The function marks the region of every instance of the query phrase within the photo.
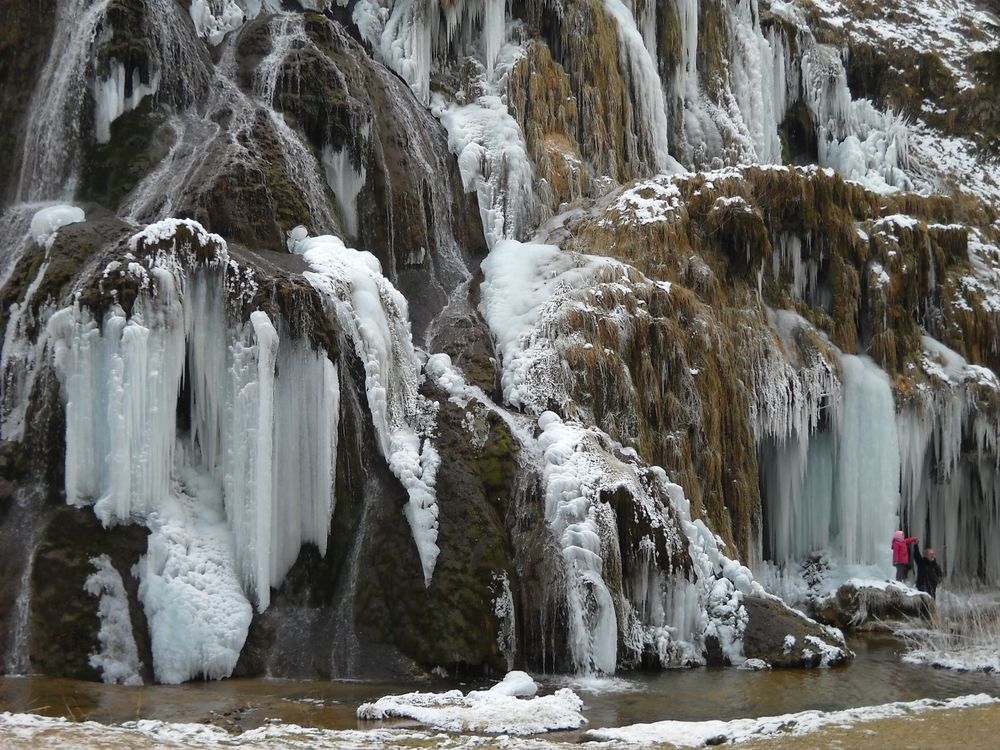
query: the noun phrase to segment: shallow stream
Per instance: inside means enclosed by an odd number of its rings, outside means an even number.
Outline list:
[[[1000,696],[1000,674],[976,672],[961,673],[901,662],[899,641],[886,637],[868,636],[849,642],[858,657],[845,668],[759,672],[717,668],[682,670],[599,679],[537,677],[545,693],[568,685],[584,699],[588,729],[670,719],[692,721],[776,715],[814,709],[825,711],[923,698],[948,698],[976,692]],[[254,680],[230,680],[174,686],[125,687],[40,677],[0,678],[0,710],[114,724],[149,718],[170,723],[210,724],[234,734],[283,724],[327,730],[357,730],[418,728],[413,722],[397,721],[381,724],[357,720],[357,705],[391,693],[479,688],[483,684],[437,679],[389,682]],[[324,733],[294,738],[259,736],[224,741],[225,746],[275,747],[369,747],[464,744],[463,738],[429,731],[420,736],[378,733],[345,735]],[[172,747],[185,740],[168,732],[149,743],[150,737],[107,736],[99,727],[54,727],[40,734],[24,735],[25,747],[143,747]],[[576,741],[582,732],[559,732],[545,738],[559,743]],[[188,736],[195,746],[219,746],[217,739],[207,743]]]

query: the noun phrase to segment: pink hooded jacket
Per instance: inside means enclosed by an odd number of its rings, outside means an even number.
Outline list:
[[[904,538],[903,531],[896,531],[891,545],[893,556],[893,564],[897,565],[901,564],[904,565],[908,564],[910,560],[909,551],[909,544],[918,541],[917,538]]]

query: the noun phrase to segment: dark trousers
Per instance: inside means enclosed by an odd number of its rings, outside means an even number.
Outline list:
[[[901,582],[906,580],[908,565],[904,564],[894,564],[896,571],[896,580]]]

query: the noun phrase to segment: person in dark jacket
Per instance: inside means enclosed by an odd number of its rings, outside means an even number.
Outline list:
[[[917,538],[906,538],[902,530],[897,530],[894,535],[891,545],[893,560],[893,564],[896,570],[896,581],[905,581],[910,564],[909,549],[909,544],[917,542]]]
[[[918,544],[914,543],[914,561],[917,569],[916,584],[918,590],[931,594],[932,598],[936,597],[936,590],[943,576],[943,572],[935,558],[935,551],[931,548],[927,548],[922,556]]]

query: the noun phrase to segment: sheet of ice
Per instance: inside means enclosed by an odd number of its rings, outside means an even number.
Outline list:
[[[890,572],[886,543],[898,525],[899,487],[901,460],[892,388],[888,377],[870,358],[844,354],[827,342],[836,362],[837,372],[819,355],[804,367],[792,365],[780,355],[757,375],[757,419],[766,418],[757,428],[764,499],[771,558],[780,564],[797,563],[811,553],[826,549],[847,565],[876,566],[886,575]],[[773,312],[770,319],[777,335],[785,344],[786,357],[796,358],[797,346],[791,341],[796,330],[813,328],[799,316],[785,312]],[[824,415],[827,419],[827,429],[819,429]]]
[[[584,737],[594,740],[626,742],[635,745],[650,745],[668,743],[678,747],[694,747],[723,742],[738,743],[767,738],[798,736],[814,732],[829,726],[849,726],[877,720],[918,715],[925,712],[983,706],[997,703],[999,699],[983,694],[974,694],[946,700],[926,699],[863,707],[830,712],[810,711],[761,718],[697,722],[667,721],[588,731]]]
[[[404,509],[421,561],[425,583],[429,586],[439,552],[437,544],[438,512],[435,486],[440,458],[428,434],[434,423],[435,409],[417,392],[421,377],[421,364],[414,351],[406,300],[382,274],[379,262],[373,255],[346,247],[340,239],[332,236],[308,237],[301,231],[294,231],[289,239],[290,249],[303,257],[312,270],[304,274],[311,284],[331,302],[339,322],[365,369],[365,388],[381,450],[391,470],[407,490],[409,501]]]
[[[143,685],[140,672],[142,668],[131,624],[128,599],[121,576],[105,553],[90,560],[96,571],[85,580],[84,589],[89,595],[99,598],[98,606],[100,651],[88,657],[90,665],[101,672],[103,681],[109,684]]]
[[[536,697],[519,698],[515,694],[527,694],[526,687],[531,678],[523,673],[512,673],[492,689],[483,691],[472,691],[464,695],[459,689],[441,693],[413,693],[385,696],[372,703],[362,704],[358,709],[358,718],[364,720],[381,720],[394,717],[408,718],[444,731],[523,735],[566,729],[575,729],[586,723],[582,713],[583,703],[577,695],[567,688],[560,688],[554,694]]]

